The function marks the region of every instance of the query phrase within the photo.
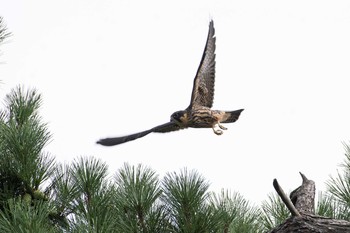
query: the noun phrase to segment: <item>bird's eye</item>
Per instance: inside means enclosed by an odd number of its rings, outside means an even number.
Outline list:
[[[171,115],[171,120],[180,121],[181,113],[180,112],[176,112]]]

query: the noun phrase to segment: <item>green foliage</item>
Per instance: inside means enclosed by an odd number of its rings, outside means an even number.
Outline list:
[[[318,215],[336,219],[342,219],[349,220],[350,218],[350,208],[342,202],[329,193],[323,193],[321,191],[318,197],[318,200],[316,208],[316,214]]]
[[[163,188],[164,192],[163,201],[167,204],[171,218],[171,222],[175,229],[175,232],[191,233],[200,232],[216,232],[219,228],[219,222],[215,221],[216,217],[214,209],[207,205],[208,198],[209,196],[207,191],[209,186],[208,182],[195,171],[188,171],[187,169],[183,169],[179,174],[175,173],[168,173],[163,180]]]
[[[263,225],[266,230],[269,230],[279,225],[285,221],[290,215],[289,211],[277,194],[271,194],[269,195],[268,196],[268,201],[263,201],[261,207],[262,211],[261,220]]]
[[[124,167],[120,169],[115,176],[116,194],[115,203],[119,213],[117,221],[118,221],[118,230],[125,232],[141,232],[146,233],[166,232],[170,226],[166,215],[165,214],[165,208],[158,200],[162,193],[159,184],[158,177],[152,169],[138,165],[137,167],[124,164]]]
[[[34,90],[24,91],[22,87],[17,87],[8,94],[5,99],[5,109],[0,112],[0,154],[1,158],[0,163],[0,206],[3,225],[3,232],[51,232],[55,225],[49,218],[51,207],[47,202],[47,196],[41,189],[44,182],[48,180],[52,174],[54,167],[54,159],[43,151],[51,136],[48,131],[46,125],[42,123],[38,113],[41,103],[41,97],[34,88]],[[47,226],[51,226],[49,231]],[[46,230],[41,231],[41,227]]]
[[[88,229],[88,232],[114,232],[114,217],[115,213],[113,211],[112,201],[114,196],[114,191],[107,181],[108,167],[105,163],[92,157],[88,158],[82,157],[74,161],[70,169],[71,180],[74,187],[74,200],[71,202],[74,213],[74,221],[75,227],[72,232],[75,232],[82,227]]]
[[[92,157],[89,158],[81,157],[74,161],[72,165],[58,165],[54,173],[52,185],[49,187],[50,191],[50,199],[55,207],[55,211],[51,212],[51,216],[55,221],[62,229],[69,229],[69,232],[114,232],[114,219],[116,214],[113,207],[114,191],[113,186],[109,184],[107,177],[108,168],[106,164]]]
[[[24,195],[27,193],[36,199],[39,195],[33,196],[39,189],[40,185],[50,177],[53,171],[54,163],[54,159],[42,150],[49,141],[51,136],[48,132],[46,125],[42,123],[40,118],[37,112],[41,103],[41,97],[36,90],[24,91],[22,87],[18,87],[5,97],[5,110],[0,112],[0,155],[2,158],[0,161],[0,192],[2,195],[1,200],[3,201],[12,197]]]
[[[225,233],[229,232],[233,233],[248,232],[260,232],[261,226],[259,221],[259,217],[261,214],[259,209],[250,205],[248,201],[243,198],[239,193],[235,192],[232,195],[230,192],[222,190],[219,195],[212,193],[210,200],[211,205],[215,210],[218,217],[218,221],[220,222],[220,231]]]
[[[321,203],[320,210],[327,216],[334,216],[334,218],[350,220],[350,146],[344,142],[345,155],[345,159],[341,165],[342,173],[338,172],[336,177],[331,176],[329,181],[326,183],[328,190],[330,194],[325,197],[321,199]]]
[[[345,150],[345,154],[346,158],[342,165],[341,166],[343,169],[343,173],[338,173],[336,177],[331,177],[329,182],[327,182],[327,185],[330,193],[334,195],[337,199],[345,205],[349,207],[350,207],[350,149],[349,145],[344,144]]]
[[[52,208],[47,202],[43,201],[35,201],[31,204],[28,203],[17,198],[18,199],[10,199],[6,202],[8,207],[0,212],[0,232],[5,233],[49,233],[60,232],[60,230],[52,225],[52,224],[49,220],[49,216]]]
[[[86,232],[107,233],[111,232],[138,233],[252,233],[265,232],[282,223],[291,214],[277,195],[268,195],[269,200],[262,203],[261,209],[253,206],[238,193],[225,191],[218,194],[208,192],[209,184],[198,172],[184,168],[178,172],[167,173],[161,181],[155,171],[142,165],[132,166],[126,163],[116,173],[113,180],[108,177],[108,167],[106,163],[92,157],[79,157],[70,165],[55,164],[54,159],[43,150],[52,137],[38,114],[41,103],[41,97],[36,90],[24,91],[22,87],[17,87],[6,96],[4,110],[0,112],[0,178],[0,232],[68,232],[81,233]],[[329,192],[320,195],[316,210],[318,214],[334,218],[350,219],[350,147],[346,146],[346,159],[342,166],[344,171],[328,182]]]
[[[55,207],[55,211],[51,214],[56,224],[60,225],[63,228],[68,228],[69,224],[67,218],[75,213],[75,209],[76,201],[80,193],[77,187],[73,181],[73,177],[71,174],[70,166],[66,165],[57,165],[52,176],[52,180],[51,184],[48,188],[50,195],[49,199],[50,199]]]
[[[9,33],[3,19],[4,18],[0,16],[0,44],[3,43],[4,40],[10,36],[11,36],[11,35],[10,31]]]

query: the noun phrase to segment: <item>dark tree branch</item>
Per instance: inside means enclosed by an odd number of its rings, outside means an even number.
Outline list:
[[[279,195],[289,210],[293,215],[283,223],[277,227],[271,230],[270,233],[290,233],[294,232],[313,233],[350,233],[350,222],[343,220],[333,219],[320,216],[314,215],[315,184],[312,180],[308,180],[304,174],[300,173],[302,180],[302,185],[293,191],[290,195],[290,200],[279,185],[275,178],[273,182],[273,185]]]
[[[319,216],[304,215],[301,217],[293,217],[293,216],[289,218],[283,223],[277,227],[271,230],[269,233],[290,233],[294,232],[313,233],[350,233],[350,222],[342,220],[327,218]]]
[[[289,210],[291,212],[292,216],[301,216],[300,214],[291,201],[284,192],[283,190],[278,183],[279,182],[275,179],[274,178],[273,185],[276,191],[281,198],[282,200]]]

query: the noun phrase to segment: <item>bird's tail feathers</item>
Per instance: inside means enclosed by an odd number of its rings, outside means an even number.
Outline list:
[[[225,117],[226,118],[225,121],[221,122],[222,123],[231,123],[237,121],[241,113],[244,109],[238,109],[240,110],[231,111],[227,111]]]

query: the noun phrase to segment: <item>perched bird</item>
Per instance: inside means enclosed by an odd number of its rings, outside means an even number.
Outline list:
[[[189,106],[184,110],[174,112],[171,116],[169,122],[141,132],[125,136],[101,139],[96,143],[106,146],[111,146],[116,145],[137,139],[145,136],[151,133],[164,133],[187,128],[212,128],[215,134],[221,135],[226,128],[220,123],[231,123],[237,120],[244,109],[240,109],[235,111],[229,111],[211,110],[214,94],[215,70],[215,41],[216,43],[214,24],[212,20],[211,20],[207,39],[203,55],[194,80],[191,100]]]

